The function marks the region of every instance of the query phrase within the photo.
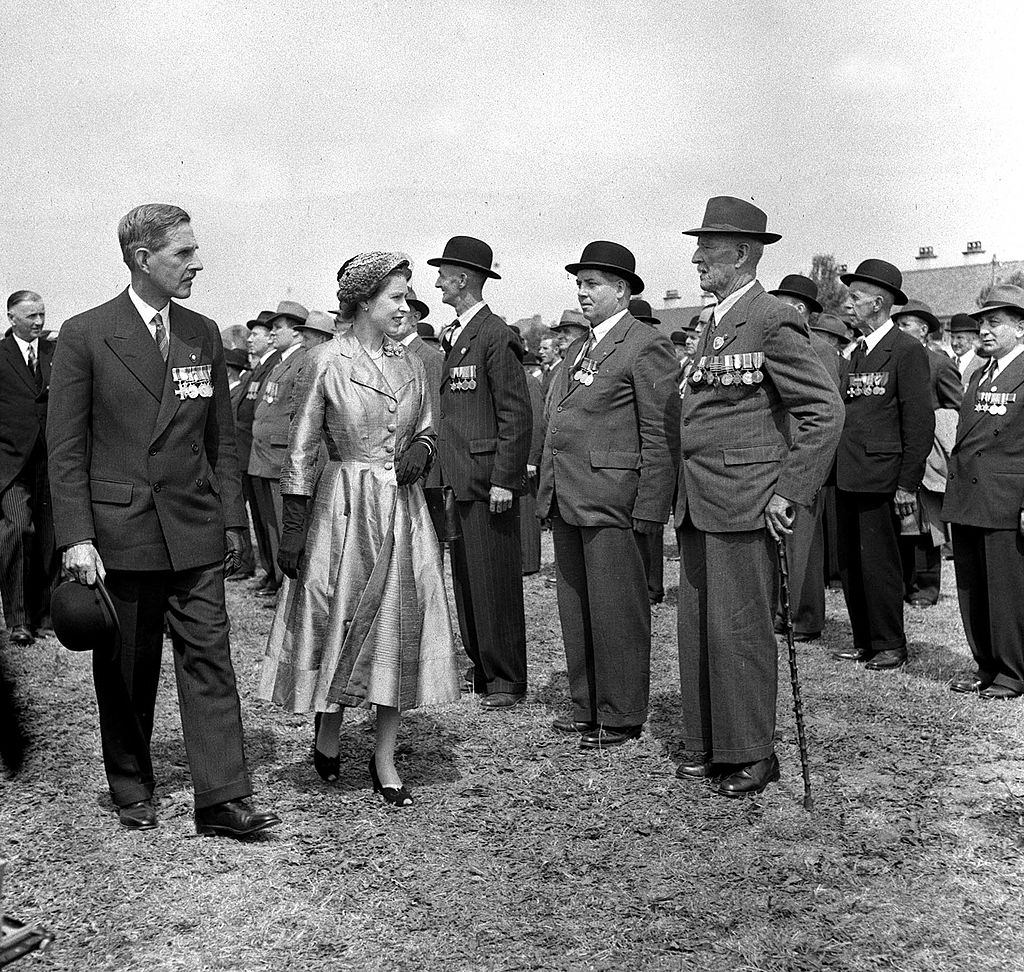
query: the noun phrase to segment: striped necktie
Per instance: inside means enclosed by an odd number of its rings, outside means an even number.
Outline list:
[[[42,388],[42,377],[36,352],[34,347],[30,344],[27,351],[27,363],[35,381],[37,388]]]
[[[995,380],[998,363],[997,359],[993,358],[987,367],[979,383],[979,386],[993,382]]]
[[[440,343],[446,355],[451,351],[453,344],[453,337],[459,325],[459,320],[457,319],[442,329],[440,337]]]
[[[158,349],[164,362],[167,362],[169,351],[169,341],[166,327],[159,312],[151,319],[155,329],[155,338]]]

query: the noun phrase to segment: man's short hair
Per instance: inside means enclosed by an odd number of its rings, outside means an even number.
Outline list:
[[[36,292],[29,290],[19,290],[12,293],[7,300],[7,311],[9,312],[16,306],[22,303],[32,301],[41,301],[42,297]]]
[[[140,248],[158,250],[165,244],[170,231],[180,224],[191,222],[190,215],[182,208],[168,204],[153,203],[141,205],[133,209],[120,219],[118,226],[118,236],[124,261],[130,269],[135,270],[134,253]]]

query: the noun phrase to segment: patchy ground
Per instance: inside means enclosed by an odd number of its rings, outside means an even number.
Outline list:
[[[548,727],[568,695],[553,592],[538,575],[525,582],[531,669],[528,703],[505,715],[482,712],[473,697],[405,719],[399,768],[419,801],[412,810],[389,810],[374,800],[365,771],[372,742],[364,716],[351,714],[343,729],[341,781],[324,786],[310,766],[311,725],[252,699],[270,613],[232,584],[233,642],[258,803],[282,814],[284,826],[247,844],[194,836],[190,790],[168,657],[154,742],[162,826],[145,834],[118,828],[103,780],[88,659],[43,642],[30,649],[6,648],[32,732],[32,750],[22,775],[0,783],[0,856],[11,859],[2,910],[52,928],[58,936],[49,954],[20,961],[18,969],[287,970],[338,969],[457,969],[1020,970],[1024,964],[1022,853],[1024,846],[1024,760],[1020,703],[987,703],[947,691],[949,678],[971,667],[953,596],[946,595],[935,610],[907,610],[912,663],[899,673],[869,673],[829,656],[850,634],[840,593],[829,593],[826,638],[799,649],[817,809],[804,813],[784,651],[780,653],[779,753],[784,779],[757,800],[724,801],[707,786],[675,780],[677,681],[674,598],[678,564],[665,565],[670,602],[656,609],[652,716],[642,740],[606,753],[583,753]]]

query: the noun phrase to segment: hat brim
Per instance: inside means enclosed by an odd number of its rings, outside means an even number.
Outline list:
[[[407,303],[411,308],[419,313],[421,321],[426,319],[429,315],[429,307],[423,302],[414,298],[411,299],[407,298]]]
[[[815,299],[794,290],[779,288],[768,292],[774,296],[784,295],[791,296],[806,303],[812,312],[817,313],[821,313],[823,309],[822,305]]]
[[[251,331],[257,327],[264,327],[270,329],[270,320],[261,321],[256,319],[246,322],[246,328]]]
[[[315,325],[309,324],[304,322],[301,324],[296,324],[294,329],[300,331],[312,331],[332,337],[338,332],[335,330],[331,330]]]
[[[483,273],[487,277],[491,279],[500,280],[501,276],[491,269],[472,262],[456,258],[441,257],[428,259],[426,262],[428,266],[439,267],[442,265],[452,265],[464,267]]]
[[[582,269],[595,269],[618,276],[626,280],[630,285],[632,295],[638,295],[643,292],[645,285],[643,280],[638,275],[623,268],[609,264],[594,262],[576,263],[565,266],[565,270],[575,275]]]
[[[656,327],[660,325],[660,320],[651,316],[645,316],[633,315],[636,320]]]
[[[848,285],[855,280],[862,280],[873,284],[880,287],[893,295],[896,304],[905,304],[910,300],[902,291],[886,281],[880,279],[869,275],[852,272],[840,275],[840,279],[843,284]]]
[[[838,338],[845,340],[849,339],[848,331],[845,327],[841,330],[837,328],[825,325],[820,327],[816,322],[809,325],[809,329],[816,332],[829,334]]]
[[[993,304],[980,309],[968,315],[971,318],[980,322],[988,314],[1001,310],[1011,310],[1019,315],[1024,316],[1024,307],[1008,302]]]
[[[942,325],[938,318],[930,312],[915,309],[905,310],[893,312],[890,316],[895,323],[899,318],[909,316],[915,316],[925,321],[928,327],[928,333],[938,333],[942,331]]]
[[[752,238],[769,245],[782,239],[781,234],[749,231],[734,227],[716,226],[705,226],[689,230],[683,231],[682,235],[696,236],[713,234],[739,236]]]
[[[306,320],[296,315],[286,312],[277,313],[266,321],[266,326],[271,327],[275,321],[283,319],[289,320],[296,326],[306,325]]]

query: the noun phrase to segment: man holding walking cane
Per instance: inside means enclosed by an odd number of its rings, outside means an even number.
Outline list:
[[[680,779],[718,779],[718,793],[732,798],[760,792],[780,774],[774,743],[777,684],[777,649],[773,622],[778,586],[777,542],[790,533],[795,517],[806,513],[829,470],[842,428],[843,408],[837,389],[811,347],[807,329],[792,308],[765,292],[755,275],[764,246],[781,238],[766,231],[767,214],[746,201],[728,196],[709,199],[703,225],[684,234],[698,238],[694,257],[702,288],[719,299],[695,353],[693,368],[681,388],[680,459],[675,508],[680,557],[678,620],[683,736],[688,753],[675,772]]]

